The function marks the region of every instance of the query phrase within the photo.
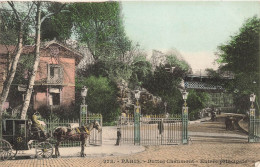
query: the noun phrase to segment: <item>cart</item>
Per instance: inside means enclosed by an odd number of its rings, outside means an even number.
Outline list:
[[[31,149],[30,145],[33,141],[37,141],[38,143],[35,149],[35,157],[40,158],[48,158],[52,156],[53,152],[53,148],[52,144],[49,143],[48,138],[44,135],[40,134],[43,133],[36,127],[32,126],[32,122],[30,120],[16,119],[5,119],[3,120],[2,121],[2,138],[0,138],[0,159],[4,160],[9,159],[16,156],[18,150],[27,150]],[[16,150],[14,154],[12,150]]]

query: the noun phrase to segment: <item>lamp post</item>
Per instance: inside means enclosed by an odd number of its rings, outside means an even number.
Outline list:
[[[165,117],[166,115],[167,102],[164,102],[165,110]]]
[[[182,109],[182,129],[183,127],[182,134],[182,138],[183,144],[187,144],[188,142],[188,109],[186,101],[188,96],[188,93],[185,89],[182,93],[182,96],[184,101],[184,105]]]
[[[255,111],[254,104],[256,96],[253,92],[250,96],[250,100],[251,104],[249,116],[250,120],[249,123],[249,134],[248,141],[251,142],[255,142],[256,138],[254,137],[256,136],[255,133],[256,133],[255,130]]]
[[[85,105],[85,99],[87,95],[88,88],[85,87],[87,86],[83,86],[81,90],[82,104],[83,105]]]
[[[140,120],[141,108],[139,104],[140,95],[141,91],[139,90],[135,90],[135,94],[136,104],[134,107],[134,144],[139,144],[140,146]]]
[[[83,86],[81,90],[82,104],[80,106],[80,126],[84,126],[87,122],[87,107],[85,99],[86,99],[88,88],[85,87],[87,86]]]

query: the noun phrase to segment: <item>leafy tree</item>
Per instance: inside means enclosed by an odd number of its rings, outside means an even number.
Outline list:
[[[205,92],[201,92],[194,90],[190,90],[188,95],[187,102],[189,107],[190,117],[191,120],[196,119],[198,119],[198,114],[200,110],[206,107],[206,103],[209,99],[209,94]]]
[[[226,64],[219,70],[226,71],[230,71],[234,73],[234,80],[228,83],[226,87],[231,91],[236,93],[235,98],[236,108],[240,110],[241,112],[245,112],[249,108],[249,104],[245,99],[249,100],[249,95],[253,92],[257,94],[257,97],[259,97],[259,87],[255,85],[259,84],[259,44],[260,20],[256,15],[254,17],[247,19],[241,28],[240,28],[238,33],[233,36],[231,36],[229,41],[225,44],[221,44],[218,48],[218,52],[217,54],[219,57],[217,61],[220,63]],[[254,80],[257,84],[253,84]]]
[[[132,73],[130,79],[130,84],[129,84],[132,89],[134,89],[136,85],[137,86],[142,86],[147,80],[150,75],[151,77],[152,71],[152,66],[150,62],[148,62],[144,56],[139,56],[135,57],[132,64],[131,63],[131,67]]]
[[[120,4],[117,2],[106,2],[102,3],[77,3],[71,4],[70,8],[72,17],[74,21],[74,26],[77,38],[86,43],[90,51],[96,60],[102,59],[108,57],[113,60],[112,56],[113,57],[118,57],[123,59],[125,55],[130,48],[131,44],[130,40],[127,38],[125,34],[120,11]]]
[[[91,76],[88,78],[77,79],[76,86],[76,88],[77,92],[80,93],[82,86],[86,86],[88,89],[88,94],[86,99],[88,107],[88,111],[92,113],[101,113],[105,122],[109,122],[113,121],[118,117],[120,109],[116,100],[118,90],[115,84],[104,77],[99,77]],[[80,95],[78,94],[79,96],[76,97],[80,97]],[[78,100],[76,101],[80,101],[82,100]]]
[[[14,44],[16,45],[16,50],[15,48],[14,53],[10,53],[10,54],[14,54],[11,59],[10,64],[10,69],[8,72],[7,77],[4,83],[3,89],[1,93],[0,106],[0,118],[3,108],[4,104],[7,98],[9,93],[10,87],[13,81],[15,75],[18,62],[23,49],[23,37],[24,29],[29,21],[28,21],[31,15],[31,12],[33,8],[33,4],[29,3],[29,8],[25,15],[24,13],[18,11],[17,8],[13,2],[8,2],[8,4],[12,10],[13,14],[11,14],[7,12],[1,12],[1,16],[1,20],[4,20],[4,22],[1,22],[1,29],[5,32],[0,34],[2,35],[6,35],[10,34],[7,32],[15,32],[16,37],[17,36],[16,40],[12,35],[10,40],[6,43],[7,45]],[[6,18],[4,17],[5,13],[9,17]],[[15,18],[12,21],[11,18]],[[5,34],[6,31],[7,34]],[[9,30],[11,27],[10,31]]]
[[[70,38],[73,32],[72,30],[73,28],[73,22],[70,11],[69,5],[67,5],[65,6],[64,6],[62,12],[57,13],[56,15],[52,15],[51,17],[46,18],[45,22],[42,25],[41,37],[43,41],[46,40],[52,40],[55,38],[59,41],[65,41],[65,40]],[[64,4],[57,2],[52,2],[54,3],[49,3],[46,10],[44,11],[43,12],[43,16],[49,15],[47,14],[51,12],[54,13],[55,13],[56,10],[60,8]]]

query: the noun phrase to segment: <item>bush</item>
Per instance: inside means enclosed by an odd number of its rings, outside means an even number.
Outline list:
[[[91,77],[78,79],[76,81],[76,98],[77,96],[76,105],[78,109],[78,111],[81,102],[80,93],[82,87],[85,86],[88,88],[88,91],[86,99],[86,103],[88,106],[88,111],[91,111],[91,113],[97,113],[102,114],[104,122],[110,122],[114,121],[114,119],[118,117],[120,113],[119,105],[116,99],[117,99],[117,92],[119,91],[114,83],[109,80],[108,78],[99,76],[101,77],[89,76]]]

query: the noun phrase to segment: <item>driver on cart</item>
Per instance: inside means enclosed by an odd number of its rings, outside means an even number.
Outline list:
[[[40,139],[41,138],[46,138],[46,136],[44,128],[42,124],[45,122],[43,122],[38,120],[38,116],[40,115],[38,111],[36,111],[32,116],[32,127],[33,127],[37,130],[33,133]]]

